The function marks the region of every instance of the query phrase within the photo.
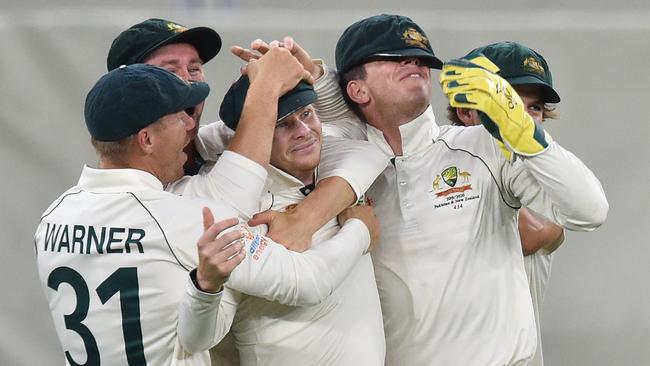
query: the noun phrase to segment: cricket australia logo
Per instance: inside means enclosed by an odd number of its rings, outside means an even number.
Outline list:
[[[471,194],[467,192],[472,190],[471,178],[472,174],[468,171],[464,171],[455,166],[452,166],[445,169],[434,177],[432,184],[432,189],[429,191],[434,194],[434,208],[438,208],[450,206],[454,209],[462,209],[465,202],[479,198],[479,194]]]
[[[530,56],[523,60],[523,66],[524,70],[538,74],[542,76],[544,76],[545,71],[543,67],[538,60],[531,56]]]
[[[420,47],[418,48],[428,49],[429,47],[428,39],[422,34],[414,28],[410,27],[403,32],[402,37],[406,44],[413,46]]]
[[[180,33],[184,32],[189,29],[188,28],[181,25],[170,22],[168,24],[167,22],[167,27],[170,32],[176,33]]]

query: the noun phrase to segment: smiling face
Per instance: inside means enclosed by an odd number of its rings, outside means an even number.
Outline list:
[[[321,123],[312,106],[308,105],[279,121],[276,126],[273,138],[273,142],[270,163],[277,168],[299,179],[305,184],[313,183],[313,176],[314,170],[319,163],[320,159],[322,140],[322,132]]]
[[[431,85],[430,68],[424,65],[416,58],[376,58],[365,64],[366,77],[363,83],[367,87],[371,100],[380,108],[390,108],[403,110],[404,112],[413,111],[418,115],[430,104],[432,90]]]

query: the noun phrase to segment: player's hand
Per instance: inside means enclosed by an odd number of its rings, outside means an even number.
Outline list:
[[[214,293],[219,291],[227,280],[230,274],[234,269],[245,258],[245,253],[242,249],[244,245],[241,239],[243,235],[240,231],[236,230],[227,232],[220,236],[219,234],[232,227],[238,224],[238,219],[232,218],[215,223],[213,214],[207,207],[202,210],[204,231],[197,244],[199,257],[199,265],[197,269],[197,282],[202,291]]]
[[[313,232],[307,230],[306,225],[302,225],[295,206],[290,206],[282,212],[278,211],[268,210],[255,214],[248,223],[251,227],[263,224],[267,225],[269,229],[266,236],[290,250],[296,252],[303,252],[307,250],[311,247],[311,243]]]
[[[347,208],[338,215],[338,221],[341,226],[349,219],[356,218],[362,221],[367,227],[370,234],[370,242],[367,252],[372,250],[380,243],[380,229],[379,222],[375,214],[372,206],[360,205],[356,205]]]
[[[268,51],[258,59],[252,61],[248,64],[247,69],[248,76],[251,82],[251,88],[258,83],[266,89],[270,89],[278,92],[279,97],[294,88],[300,80],[313,84],[314,80],[313,76],[307,71],[287,49],[272,43]]]
[[[274,41],[270,44],[260,39],[257,39],[252,42],[249,50],[239,46],[233,46],[230,50],[232,54],[247,62],[258,59],[270,49],[271,45],[276,45],[288,49],[291,53],[303,66],[312,76],[316,80],[323,74],[323,70],[321,66],[315,63],[308,53],[290,36],[285,36],[282,41]],[[246,65],[242,69],[242,73],[246,73]]]
[[[459,59],[448,61],[443,67],[440,77],[440,83],[449,100],[452,107],[475,109],[479,111],[481,121],[485,128],[510,151],[525,156],[533,156],[545,151],[551,141],[551,137],[532,118],[526,111],[523,102],[512,86],[504,79],[494,73],[499,69],[486,58],[482,56],[471,60]]]

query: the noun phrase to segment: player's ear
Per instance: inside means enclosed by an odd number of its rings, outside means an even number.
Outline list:
[[[465,126],[472,126],[481,124],[480,119],[476,110],[463,108],[455,108],[457,116],[460,120]]]
[[[154,130],[150,128],[150,125],[141,129],[136,135],[136,144],[142,152],[148,155],[153,152],[154,144],[155,139],[153,135]]]
[[[352,80],[348,82],[346,90],[348,95],[353,102],[359,104],[365,104],[370,100],[370,96],[368,92],[367,86],[363,80]]]

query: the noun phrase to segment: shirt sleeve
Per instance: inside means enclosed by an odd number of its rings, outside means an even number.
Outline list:
[[[230,329],[235,316],[238,304],[242,295],[227,288],[217,294],[206,293],[197,289],[189,276],[185,293],[179,308],[179,319],[177,329],[178,338],[181,345],[187,352],[192,353],[208,350],[221,341]]]
[[[328,69],[326,65],[322,64],[324,74],[315,82],[315,90],[318,96],[317,101],[313,104],[323,124],[323,133],[326,135],[342,137],[358,140],[367,140],[366,128],[365,124],[352,112],[346,103],[342,94],[338,81],[338,76],[335,70]]]
[[[319,181],[329,177],[337,176],[346,180],[350,185],[355,193],[357,198],[362,196],[368,189],[373,182],[386,167],[389,161],[388,157],[372,143],[365,141],[351,140],[329,136],[325,136],[323,146],[321,153],[321,159],[318,169],[318,179]]]
[[[230,288],[243,293],[292,306],[308,306],[320,303],[338,287],[367,249],[370,242],[370,235],[364,223],[357,219],[349,219],[334,237],[302,253],[293,252],[267,238],[252,232],[245,239],[246,259],[234,269],[225,285]]]
[[[216,161],[218,156],[224,153],[235,132],[228,127],[221,121],[217,121],[199,128],[196,140],[195,141],[195,145],[199,153],[204,160],[212,161]]]
[[[503,170],[504,174],[504,184],[511,193],[520,200],[523,205],[556,223],[570,230],[579,231],[591,231],[600,226],[606,218],[609,206],[602,187],[599,181],[580,159],[562,147],[556,142],[552,142],[546,151],[533,157],[525,157],[517,156],[517,160],[511,164],[506,163]]]
[[[266,178],[268,173],[265,168],[253,161],[237,153],[230,151],[225,151],[221,157],[208,173],[192,176],[185,176],[178,181],[170,184],[165,188],[168,192],[191,197],[202,197],[215,199],[224,202],[235,209],[245,221],[258,211],[260,198],[263,192]]]

